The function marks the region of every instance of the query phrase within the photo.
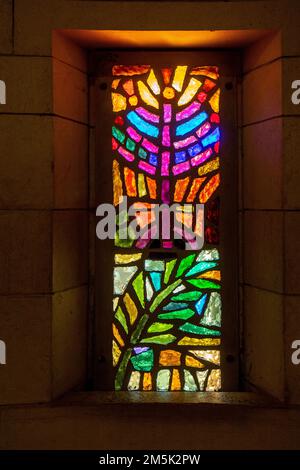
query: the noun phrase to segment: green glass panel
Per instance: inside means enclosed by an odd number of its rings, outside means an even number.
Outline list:
[[[202,295],[203,294],[199,291],[189,291],[191,292],[186,292],[179,294],[175,295],[177,296],[172,296],[171,299],[173,301],[195,301],[199,299]]]
[[[142,307],[145,307],[144,290],[144,283],[143,274],[141,271],[136,277],[132,283],[134,289],[136,293]]]
[[[184,388],[183,386],[184,391],[197,391],[198,389],[198,388],[192,375],[188,370],[184,370]]]
[[[154,361],[154,354],[152,349],[147,350],[149,351],[142,352],[139,354],[131,357],[131,362],[135,370],[147,372],[149,372],[152,370]]]
[[[172,312],[163,313],[159,314],[158,317],[160,319],[182,319],[184,320],[189,318],[195,314],[194,310],[190,309],[182,309],[184,310],[170,311]]]
[[[165,267],[164,265],[164,261],[158,260],[151,260],[147,259],[149,260],[145,260],[145,270],[148,271],[154,271],[163,272]]]
[[[132,350],[133,349],[129,348],[125,352],[122,359],[117,371],[115,378],[115,389],[119,391],[122,387],[124,379],[124,377],[131,354]]]
[[[190,305],[187,303],[175,302],[171,302],[164,306],[163,309],[165,311],[171,311],[183,309],[188,307]]]
[[[172,342],[176,339],[176,337],[170,334],[165,334],[167,335],[160,335],[147,338],[144,339],[139,342],[144,343],[149,343],[164,344],[168,344]]]
[[[197,262],[202,261],[218,260],[219,258],[219,254],[217,249],[213,249],[211,250],[202,250],[197,258]]]
[[[200,262],[198,263],[186,273],[186,276],[191,276],[205,271],[209,269],[211,269],[217,266],[219,264],[215,262]]]
[[[137,342],[144,327],[147,321],[148,321],[149,315],[145,314],[140,318],[140,319],[136,328],[134,331],[131,336],[131,343],[134,344]]]
[[[195,325],[190,323],[186,323],[178,328],[181,329],[179,330],[186,332],[195,334],[199,335],[208,336],[220,336],[220,331],[218,331],[210,329],[200,326]]]
[[[204,325],[212,326],[216,326],[220,327],[221,325],[221,298],[220,294],[216,292],[212,292],[210,295],[209,301],[207,305],[207,307],[201,320],[200,323]]]
[[[128,328],[125,316],[120,306],[119,306],[116,312],[115,317],[121,324],[122,325],[125,332],[128,333]]]
[[[128,138],[126,142],[126,148],[130,151],[134,151],[136,146],[135,142],[129,138]]]
[[[169,390],[169,386],[171,373],[169,369],[162,369],[164,370],[160,370],[157,375],[157,383],[156,383],[158,392],[159,391],[167,391]]]
[[[192,254],[181,260],[181,261],[177,270],[176,277],[178,277],[182,275],[192,264],[196,256],[195,254]]]
[[[139,157],[143,158],[144,160],[147,156],[147,153],[144,149],[140,147],[138,153]]]
[[[177,260],[175,259],[171,260],[166,263],[166,268],[164,278],[164,283],[167,284],[169,280],[171,274],[175,265]]]
[[[112,129],[112,133],[113,137],[115,137],[120,143],[124,143],[125,139],[125,134],[121,131],[115,127],[113,125]]]
[[[166,331],[172,328],[173,328],[173,324],[163,323],[158,322],[154,322],[148,329],[147,332],[150,333],[154,333]]]
[[[217,284],[211,281],[200,279],[192,279],[187,281],[199,289],[220,289],[220,285]]]
[[[180,278],[179,280],[175,281],[160,292],[155,298],[152,303],[150,307],[150,312],[152,313],[158,306],[181,282]]]

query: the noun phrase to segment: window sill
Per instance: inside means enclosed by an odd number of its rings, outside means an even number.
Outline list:
[[[133,392],[88,391],[84,392],[71,392],[52,402],[52,406],[72,406],[95,407],[103,405],[111,405],[115,404],[122,405],[129,405],[133,404],[148,405],[158,404],[171,405],[189,405],[214,406],[245,406],[252,407],[273,408],[286,407],[283,403],[269,396],[251,392]]]

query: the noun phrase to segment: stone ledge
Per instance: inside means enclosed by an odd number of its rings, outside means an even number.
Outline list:
[[[136,404],[145,405],[151,404],[178,405],[213,405],[244,406],[270,408],[276,408],[285,407],[285,404],[274,398],[269,396],[251,392],[137,392],[133,391],[127,392],[97,391],[88,391],[71,392],[56,400],[51,403],[52,407],[80,406],[85,407],[117,404],[122,405]]]

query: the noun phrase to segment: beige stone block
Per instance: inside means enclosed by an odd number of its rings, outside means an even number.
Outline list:
[[[0,404],[37,403],[50,401],[51,380],[51,301],[49,296],[0,296],[0,337],[6,344],[6,364],[0,366]]]
[[[6,82],[6,104],[0,106],[0,112],[7,113],[52,113],[52,73],[51,58],[45,57],[18,57],[12,56],[10,57],[1,57],[1,79]]]
[[[244,207],[251,209],[277,209],[282,207],[282,119],[272,119],[272,120],[245,127],[243,131],[244,155],[243,166]]]
[[[248,73],[244,76],[243,99],[243,125],[253,123],[282,115],[282,69],[281,60],[278,60]]]
[[[53,397],[59,396],[85,381],[86,376],[87,356],[87,323],[88,319],[87,300],[87,287],[81,287],[58,293],[53,295],[52,346],[52,365],[53,369],[52,374],[53,380],[52,385],[53,389],[52,391]]]
[[[13,15],[12,4],[12,0],[1,0],[0,9],[0,53],[12,53],[12,43],[13,25],[13,21],[12,17]],[[2,62],[2,57],[1,60]]]
[[[245,48],[244,52],[243,63],[243,68],[244,72],[248,72],[260,66],[272,61],[282,56],[282,43],[281,32],[272,32]]]
[[[283,289],[283,214],[279,211],[246,211],[244,221],[244,273],[245,283],[254,286],[282,293]]]
[[[87,76],[82,72],[56,59],[53,59],[53,108],[56,115],[72,119],[84,123],[88,123],[88,99]]]
[[[85,73],[87,72],[87,52],[82,48],[73,42],[70,38],[66,37],[63,33],[57,30],[52,32],[52,55],[53,57],[62,61]]]
[[[0,211],[0,257],[1,261],[0,280],[0,294],[19,294],[23,293],[34,294],[50,292],[51,286],[51,257],[52,253],[51,246],[51,214],[46,211],[26,211]]]
[[[292,359],[292,355],[296,350],[292,347],[292,343],[297,340],[300,341],[300,296],[285,296],[284,300],[285,302],[285,346],[286,366],[287,388],[287,394],[289,402],[295,404],[300,404],[300,364],[293,364]]]
[[[284,175],[283,186],[283,196],[284,208],[289,209],[300,209],[300,187],[299,183],[300,179],[299,151],[300,141],[300,122],[298,118],[286,117],[283,121],[283,169]]]
[[[86,283],[88,276],[88,213],[82,210],[64,210],[60,211],[55,211],[53,215],[53,291],[55,292],[78,286]]]
[[[87,207],[88,201],[88,127],[65,119],[55,118],[54,121],[54,188],[55,208],[82,208]]]
[[[245,354],[245,369],[247,381],[275,397],[282,399],[284,395],[284,379],[283,314],[283,297],[277,294],[246,286],[244,292],[244,332]]]
[[[300,212],[294,212],[290,211],[285,213],[285,285],[286,293],[291,294],[300,294]]]
[[[52,141],[53,137],[52,118],[43,116],[17,116],[10,115],[0,116],[0,138],[2,151],[0,162],[0,208],[30,208],[34,209],[45,208],[50,208],[53,203],[53,189],[52,168],[53,150]]]

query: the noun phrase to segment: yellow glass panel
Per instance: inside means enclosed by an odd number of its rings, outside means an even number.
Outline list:
[[[152,374],[148,372],[145,372],[143,378],[143,390],[148,391],[152,390]]]
[[[157,79],[153,70],[152,68],[148,77],[147,82],[149,86],[155,95],[158,95],[160,92],[160,87],[158,83]]]
[[[121,351],[116,342],[113,339],[113,347],[112,351],[113,361],[113,366],[116,366],[118,363],[121,353]]]
[[[136,95],[133,95],[135,96],[131,96],[129,99],[129,102],[131,106],[136,106],[138,102],[138,99]]]
[[[170,87],[165,87],[164,92],[163,90],[163,95],[166,99],[170,99],[174,98],[175,94],[174,89]]]
[[[214,279],[220,281],[221,279],[221,274],[219,270],[212,270],[214,271],[209,271],[205,273],[198,276],[199,278]]]
[[[217,391],[221,389],[221,373],[220,369],[213,369],[210,374],[208,378],[206,391]]]
[[[177,180],[175,185],[174,198],[174,202],[181,202],[184,196],[186,190],[189,183],[190,178],[189,177],[185,177],[187,178]]]
[[[122,182],[120,174],[119,165],[117,161],[118,160],[113,160],[113,185],[114,201],[114,205],[116,206],[122,202],[123,198]]]
[[[114,323],[113,325],[113,335],[116,339],[121,347],[125,346],[124,345],[124,342],[120,334],[118,329]]]
[[[220,351],[216,350],[190,350],[189,353],[191,353],[195,356],[200,359],[204,359],[206,361],[211,362],[217,365],[220,365]]]
[[[178,369],[174,369],[173,371],[171,385],[171,390],[174,391],[180,391],[181,389],[181,383],[180,379],[179,370]]]
[[[139,260],[142,256],[141,252],[136,254],[116,254],[115,257],[115,263],[118,264],[126,264]]]
[[[177,66],[175,70],[172,86],[178,91],[180,92],[182,89],[183,84],[184,80],[186,74],[187,66]]]
[[[183,211],[177,211],[176,214],[176,220],[187,227],[188,228],[192,229],[193,219],[193,214],[184,213]]]
[[[186,104],[190,102],[197,92],[202,83],[202,82],[194,78],[191,78],[189,83],[185,90],[181,96],[178,102],[178,105],[181,106]]]
[[[132,325],[135,321],[137,317],[138,313],[136,306],[132,299],[128,293],[126,293],[123,300],[129,315],[130,322]]]
[[[220,89],[218,89],[214,94],[209,101],[210,104],[212,108],[215,113],[219,113],[219,103],[220,93]]]
[[[185,337],[181,339],[178,343],[178,345],[186,345],[213,346],[220,345],[220,339],[216,338],[194,338],[185,336]]]
[[[126,99],[123,95],[116,93],[112,93],[112,98],[113,110],[114,112],[118,112],[126,109],[127,104],[126,103]]]
[[[140,173],[139,175],[138,173],[138,189],[139,197],[142,197],[148,194],[147,193],[145,182],[145,178],[144,174]]]
[[[186,361],[185,359],[186,366],[193,367],[201,368],[205,368],[205,365],[196,359],[190,356],[186,356]]]
[[[160,365],[165,366],[179,366],[180,364],[181,354],[179,351],[171,350],[164,350],[160,352],[159,363]]]
[[[215,170],[219,168],[219,157],[215,158],[215,159],[199,168],[198,171],[199,176],[204,175]]]
[[[159,104],[157,100],[152,94],[145,84],[141,81],[138,81],[138,87],[140,95],[143,101],[148,105],[153,107],[157,109],[159,109]]]

